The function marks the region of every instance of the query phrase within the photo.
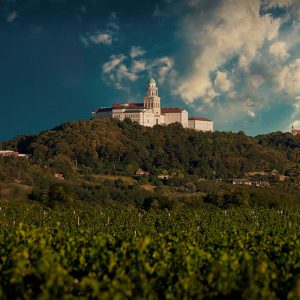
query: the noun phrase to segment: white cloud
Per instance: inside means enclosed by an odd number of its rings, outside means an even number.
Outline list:
[[[279,41],[281,42],[276,42],[271,45],[269,49],[270,53],[277,58],[281,59],[285,59],[288,58],[289,55],[287,51],[287,46],[285,42]]]
[[[293,105],[293,113],[291,117],[291,119],[296,119],[300,118],[300,98],[297,98],[296,96],[295,103]]]
[[[260,88],[264,81],[264,79],[261,75],[257,74],[252,74],[254,75],[249,74],[249,79],[250,87],[254,90],[256,91],[257,90]]]
[[[295,2],[295,0],[266,0],[264,1],[263,1],[265,9],[266,8],[277,8],[275,7],[281,8],[288,7],[294,4]]]
[[[120,81],[124,79],[129,79],[127,80],[133,81],[137,80],[138,77],[137,74],[129,71],[126,65],[122,64],[121,63],[118,69],[117,74],[119,81]]]
[[[112,71],[126,59],[126,56],[122,54],[118,54],[120,55],[113,55],[111,56],[109,61],[103,64],[103,65],[102,69],[103,73],[110,73]]]
[[[174,60],[171,58],[167,56],[156,59],[149,63],[148,69],[150,73],[151,74],[155,74],[156,76],[154,77],[158,76],[158,83],[163,84],[167,79],[170,75],[170,80],[174,79],[174,75],[175,77],[177,75],[173,69],[174,65]]]
[[[254,119],[256,116],[255,112],[248,110],[248,112],[247,112],[249,117],[252,119]]]
[[[112,34],[104,32],[96,32],[98,33],[88,34],[87,34],[80,36],[80,40],[81,42],[84,46],[88,46],[92,44],[99,45],[103,45],[110,46],[113,42],[113,38]]]
[[[226,72],[217,71],[216,78],[214,82],[215,86],[217,86],[221,91],[226,92],[230,90],[232,86],[232,84],[228,78],[228,77]]]
[[[111,34],[107,33],[99,33],[97,34],[91,35],[89,38],[93,43],[98,44],[111,45],[113,39]]]
[[[16,19],[18,15],[16,11],[13,11],[7,16],[6,21],[10,23],[11,23]]]
[[[130,51],[128,56],[124,54],[114,55],[110,57],[109,61],[105,62],[102,67],[102,76],[105,81],[113,86],[118,89],[126,89],[126,87],[129,83],[127,81],[133,82],[140,78],[140,76],[155,77],[160,84],[164,83],[167,79],[170,82],[175,79],[176,73],[173,68],[174,67],[174,63],[173,59],[167,56],[157,58],[153,60],[141,59],[139,57],[144,55],[145,51],[140,47],[132,47]]]
[[[183,47],[180,52],[180,58],[175,56],[176,64],[182,67],[175,83],[176,94],[191,107],[225,124],[240,124],[258,127],[267,128],[265,124],[258,124],[263,119],[256,119],[257,115],[272,111],[279,122],[270,122],[268,130],[275,126],[279,126],[283,128],[293,120],[300,120],[300,105],[295,97],[300,95],[300,60],[299,56],[300,46],[299,38],[300,30],[300,1],[250,0],[218,0],[214,1],[208,0],[183,0],[173,10],[180,11],[179,18],[178,34],[183,40]],[[291,109],[296,112],[286,117],[286,112]],[[280,8],[280,14],[277,13],[276,7]],[[257,122],[249,122],[255,118]]]
[[[291,127],[294,126],[295,129],[300,129],[300,96],[296,96],[294,100],[295,100],[294,104],[293,105],[293,112],[289,120],[288,119],[288,124],[284,131],[291,131]]]
[[[104,30],[99,30],[95,32],[85,33],[86,34],[80,36],[80,40],[84,46],[89,46],[90,44],[103,45],[110,46],[114,42],[118,40],[118,33],[120,29],[118,22],[117,14],[114,12],[112,12],[109,17],[109,20],[106,25],[106,29]]]
[[[297,58],[288,65],[283,67],[278,70],[276,75],[275,76],[275,82],[278,90],[284,91],[285,92],[291,95],[298,95],[300,92],[300,59],[298,58]]]
[[[139,56],[144,56],[145,52],[140,46],[132,46],[130,52],[130,57],[132,58],[141,57]]]
[[[136,73],[141,72],[145,70],[147,66],[146,67],[146,63],[145,61],[141,61],[133,60],[132,63],[131,68],[132,72]]]
[[[134,63],[135,67],[133,68],[128,68],[126,64],[128,57],[122,53],[118,55],[111,55],[110,60],[103,64],[102,69],[102,75],[105,82],[113,86],[117,89],[126,89],[126,81],[128,80],[132,82],[138,80],[138,74],[141,70],[141,66],[138,67],[136,66],[137,62]]]
[[[263,46],[266,41],[272,41],[277,37],[280,24],[280,19],[274,19],[270,14],[260,15],[260,0],[233,0],[231,1],[223,1],[217,6],[212,6],[211,10],[206,12],[206,16],[199,18],[199,12],[195,14],[193,13],[185,18],[183,30],[188,42],[191,46],[191,53],[197,53],[192,62],[194,69],[183,78],[178,88],[178,93],[186,102],[190,103],[207,96],[213,85],[212,80],[212,74],[219,71],[226,62],[238,56],[240,64],[246,69],[249,64],[253,61],[258,54],[258,50]],[[193,5],[194,9],[208,1],[194,1],[189,4]]]
[[[253,110],[253,106],[250,99],[237,99],[235,98],[230,101],[223,103],[216,103],[212,106],[211,102],[207,103],[205,107],[200,107],[200,109],[196,109],[203,115],[209,114],[214,116],[214,118],[217,124],[223,126],[226,124],[236,122],[242,123],[249,119],[253,119],[257,116]]]
[[[300,120],[295,120],[295,122],[294,120],[292,124],[291,122],[290,129],[293,125],[295,129],[300,129]]]

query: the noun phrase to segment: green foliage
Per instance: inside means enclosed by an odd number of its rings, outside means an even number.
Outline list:
[[[219,207],[226,208],[234,206],[245,207],[254,207],[277,208],[299,206],[299,197],[280,191],[280,190],[248,188],[239,188],[231,191],[221,192],[215,192],[207,194],[204,198],[204,202],[210,203],[215,205]]]
[[[21,136],[3,145],[3,146],[33,154],[35,163],[50,165],[57,171],[63,171],[70,176],[74,173],[76,165],[83,171],[89,170],[93,173],[102,173],[106,171],[132,174],[139,168],[143,168],[153,174],[158,174],[164,170],[182,175],[193,174],[208,179],[238,177],[249,171],[269,171],[275,168],[283,174],[300,174],[300,138],[291,134],[277,133],[255,137],[250,137],[241,132],[236,134],[220,132],[210,133],[198,132],[183,128],[177,124],[172,124],[168,126],[156,126],[152,128],[143,127],[128,120],[122,122],[115,120],[91,120],[64,124],[58,127],[34,136]]]
[[[147,212],[126,208],[116,208],[102,209],[85,205],[68,208],[62,207],[51,209],[29,204],[16,206],[12,205],[0,206],[0,299],[135,299],[296,299],[300,298],[299,289],[300,235],[299,210],[289,209],[281,211],[264,209],[232,209],[226,210],[208,207],[196,210],[160,211],[153,207]]]

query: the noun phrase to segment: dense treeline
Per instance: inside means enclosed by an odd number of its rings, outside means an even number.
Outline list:
[[[205,133],[182,128],[180,124],[150,128],[143,127],[128,120],[121,122],[114,120],[95,120],[68,123],[34,136],[20,136],[1,145],[1,149],[12,149],[33,155],[31,159],[4,157],[0,158],[0,183],[17,183],[9,186],[4,184],[0,185],[0,200],[12,200],[16,198],[32,199],[51,207],[61,203],[71,204],[77,201],[83,201],[104,206],[123,205],[148,210],[152,208],[175,209],[182,207],[200,207],[205,202],[224,208],[233,206],[252,207],[282,207],[299,203],[300,138],[290,134],[276,133],[255,137],[250,137],[241,132],[236,134],[219,132]],[[275,183],[271,189],[242,188],[236,189],[228,182],[229,178],[245,176],[246,171],[268,171],[276,169],[281,173],[291,176],[287,182],[281,183],[273,176],[257,179]],[[104,175],[126,175],[131,179],[130,183],[117,180],[96,179],[97,174]],[[150,176],[134,176],[135,172],[139,167],[149,171]],[[58,181],[54,176],[55,172],[63,173],[65,181]],[[162,173],[170,176],[168,180],[160,180],[157,175]],[[143,188],[144,183],[154,187],[152,191]],[[30,187],[23,191],[18,183]],[[170,196],[171,192],[177,193],[175,198]]]
[[[236,133],[227,133],[221,132],[209,133],[197,132],[193,130],[183,129],[180,124],[174,124],[167,126],[156,126],[152,128],[143,127],[128,120],[121,122],[114,120],[95,120],[67,123],[53,129],[34,136],[20,136],[9,142],[3,144],[1,147],[15,149],[21,152],[32,154],[36,162],[40,165],[44,164],[62,172],[67,176],[71,176],[76,171],[76,167],[87,172],[99,173],[108,172],[116,172],[132,175],[136,169],[142,168],[156,174],[164,170],[178,174],[192,174],[206,178],[229,178],[242,176],[245,172],[254,171],[269,171],[276,168],[281,174],[295,175],[300,174],[300,137],[295,137],[290,134],[278,133],[255,137],[249,137],[242,132]]]

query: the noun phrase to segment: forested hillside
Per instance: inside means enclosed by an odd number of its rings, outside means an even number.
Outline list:
[[[78,200],[107,206],[122,205],[148,209],[152,207],[172,209],[181,206],[198,206],[205,202],[221,207],[247,206],[282,207],[286,205],[292,206],[299,203],[300,173],[300,138],[290,134],[276,133],[251,138],[243,133],[226,133],[222,132],[206,133],[182,128],[180,124],[150,128],[143,127],[128,120],[121,122],[114,120],[94,120],[68,123],[33,136],[21,136],[2,144],[0,148],[14,150],[32,155],[30,159],[10,157],[0,157],[0,200],[11,201],[18,199],[28,199],[36,200],[48,206],[54,206],[58,203],[76,203]],[[228,179],[248,177],[247,172],[255,172],[267,174],[253,180],[259,180],[259,188],[235,186]],[[136,171],[141,168],[150,176],[137,176]],[[276,177],[269,173],[274,169],[278,170]],[[161,174],[168,175],[168,180],[161,180]],[[287,175],[283,181],[279,180],[279,174]],[[57,173],[64,177],[62,181],[55,177]]]
[[[290,134],[276,133],[254,137],[249,137],[242,132],[238,133],[227,133],[221,132],[209,133],[197,132],[193,130],[184,129],[178,124],[167,126],[156,126],[152,128],[143,127],[128,120],[121,122],[114,120],[95,120],[67,123],[48,131],[32,136],[20,136],[8,142],[2,144],[2,148],[16,149],[20,152],[32,154],[35,161],[40,165],[48,165],[59,171],[63,171],[67,174],[72,173],[75,169],[88,170],[98,173],[111,171],[131,174],[138,168],[142,168],[153,174],[159,173],[163,170],[185,174],[193,174],[206,178],[229,178],[240,176],[249,171],[269,171],[276,168],[281,174],[289,173],[300,174],[300,137],[295,137]]]

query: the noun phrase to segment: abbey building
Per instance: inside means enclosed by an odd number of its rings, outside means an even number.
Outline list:
[[[161,108],[161,99],[158,94],[158,89],[154,79],[150,79],[146,92],[143,103],[120,103],[114,104],[110,107],[100,108],[92,112],[93,118],[97,119],[97,118],[101,119],[116,118],[122,120],[129,118],[133,121],[145,126],[152,127],[155,125],[166,125],[177,122],[182,124],[183,128],[189,128],[201,131],[213,131],[213,121],[206,118],[197,118],[195,117],[189,118],[188,113],[186,110],[179,108]]]

